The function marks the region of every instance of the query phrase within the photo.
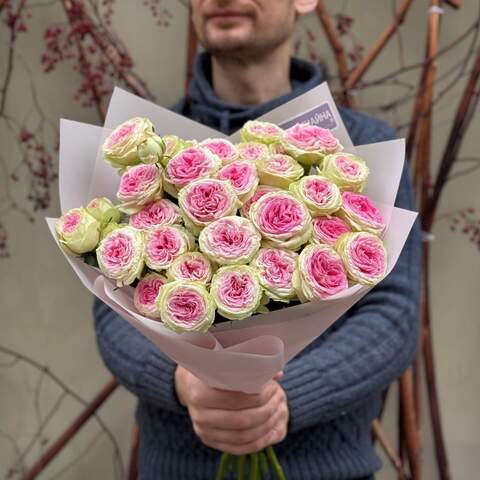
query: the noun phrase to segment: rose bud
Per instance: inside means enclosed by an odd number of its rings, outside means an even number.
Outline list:
[[[308,245],[301,252],[298,259],[298,267],[295,272],[293,282],[299,299],[303,302],[321,299],[325,299],[342,291],[348,288],[347,274],[341,258],[332,246],[324,245]]]
[[[164,188],[172,196],[177,197],[180,189],[194,181],[203,178],[207,178],[215,174],[222,166],[221,160],[207,149],[200,147],[191,147],[182,150],[171,159],[165,169],[164,174]]]
[[[191,183],[182,189],[179,193],[179,203],[186,226],[195,234],[199,234],[203,227],[222,217],[235,214],[240,205],[238,198],[233,188],[229,182],[216,179],[202,179]]]
[[[191,234],[185,229],[177,225],[166,225],[162,226],[154,226],[145,232],[145,264],[152,270],[157,271],[164,270],[170,267],[175,259],[184,253],[192,249],[194,245],[194,240]]]
[[[320,174],[325,176],[333,182],[342,190],[347,190],[357,192],[361,192],[366,185],[368,177],[369,171],[368,167],[363,159],[355,155],[347,153],[339,153],[335,154],[327,155],[323,160]]]
[[[100,222],[84,208],[81,207],[72,209],[67,212],[56,221],[55,228],[58,241],[63,250],[69,255],[78,256],[84,253],[95,250],[100,240]]]
[[[103,158],[114,167],[122,170],[129,166],[136,165],[140,163],[156,163],[162,158],[164,150],[164,144],[161,138],[155,133],[153,125],[148,118],[135,117],[123,123],[113,130],[106,139],[102,147]]]
[[[145,165],[141,164],[133,167],[129,167],[122,175],[117,193],[117,197],[121,204],[119,208],[122,212],[131,215],[139,211],[146,204],[161,198],[162,193],[161,168],[159,165]]]
[[[144,205],[142,209],[130,217],[129,222],[130,225],[138,229],[145,230],[154,226],[178,224],[182,223],[182,219],[179,207],[168,199],[161,199]]]
[[[264,288],[266,295],[275,301],[288,302],[294,298],[296,294],[293,284],[293,276],[296,266],[298,254],[289,250],[278,248],[261,248],[251,264],[258,272],[261,286]]]
[[[279,191],[266,194],[263,196],[251,207],[249,215],[252,222],[260,233],[268,242],[271,246],[296,250],[310,239],[312,230],[311,221],[311,217],[306,206],[288,192]]]
[[[251,316],[257,310],[260,305],[263,292],[259,282],[258,274],[254,268],[246,265],[234,265],[222,267],[213,275],[210,292],[220,314],[226,318],[233,320],[240,320]]]
[[[215,316],[215,306],[210,295],[204,286],[199,283],[179,280],[173,282],[167,283],[161,287],[157,300],[157,307],[160,312],[161,319],[165,326],[171,330],[178,333],[187,332],[207,332],[210,327],[213,323]]]
[[[245,160],[251,161],[255,163],[260,160],[266,158],[269,154],[269,149],[267,145],[261,143],[255,142],[243,142],[236,145],[239,155],[240,159]]]
[[[280,190],[279,188],[267,185],[259,185],[255,191],[252,197],[249,198],[243,205],[240,212],[243,217],[249,218],[249,212],[252,205],[260,198],[267,193],[268,193]]]
[[[346,233],[339,237],[335,247],[342,259],[350,279],[355,282],[365,285],[374,285],[380,282],[386,276],[387,262],[387,255],[382,240],[375,235],[364,232],[354,232],[352,233]]]
[[[351,228],[340,218],[332,216],[320,216],[313,219],[312,243],[317,244],[328,244],[326,245],[334,246],[339,236],[343,234],[351,231]]]
[[[300,179],[304,174],[304,168],[298,162],[288,155],[280,154],[275,154],[258,161],[257,166],[258,173],[261,184],[275,186],[288,189],[290,184],[295,181]]]
[[[379,235],[383,233],[386,227],[383,216],[371,200],[365,195],[347,191],[342,192],[342,206],[336,214],[341,218],[354,230],[359,231],[364,231]]]
[[[91,200],[86,207],[87,212],[94,217],[99,221],[101,225],[105,225],[111,222],[118,223],[121,217],[121,213],[108,198],[104,197],[99,197]]]
[[[213,222],[203,229],[199,236],[199,249],[214,263],[222,265],[241,264],[249,263],[260,248],[261,236],[250,221],[245,218],[237,216],[227,216],[219,219]]]
[[[238,197],[242,203],[249,199],[253,194],[258,185],[259,180],[257,174],[257,170],[254,163],[247,161],[235,161],[225,166],[217,173],[216,178],[230,182]]]
[[[172,264],[167,271],[167,277],[172,280],[182,280],[199,282],[205,284],[209,284],[212,276],[212,266],[209,260],[201,253],[196,251],[182,254],[174,260]]]
[[[282,145],[287,153],[302,164],[307,166],[316,165],[320,163],[324,156],[342,150],[342,146],[329,130],[306,123],[298,123],[285,130],[282,141]]]
[[[279,141],[283,134],[283,130],[273,123],[260,121],[247,121],[242,128],[240,132],[243,142],[257,142],[267,144],[271,144]]]
[[[311,175],[304,177],[297,182],[290,184],[289,190],[292,192],[294,196],[304,203],[308,209],[313,218],[321,215],[327,215],[335,212],[340,208],[342,201],[340,190],[336,185],[324,177],[317,175]]]
[[[98,264],[100,269],[105,276],[116,281],[117,286],[130,285],[136,279],[140,277],[144,267],[144,239],[141,231],[129,226],[125,226],[114,230],[104,237],[96,251]]]
[[[167,135],[162,138],[165,148],[164,153],[161,159],[161,164],[165,167],[168,163],[180,150],[184,148],[184,145],[182,141],[178,136],[172,135]]]
[[[207,149],[221,160],[224,165],[232,162],[238,159],[239,154],[236,147],[228,140],[221,138],[210,138],[200,142],[200,146]]]
[[[156,302],[161,286],[167,283],[167,279],[158,273],[148,273],[145,277],[141,278],[134,290],[134,304],[139,313],[153,319],[160,319],[160,314]]]

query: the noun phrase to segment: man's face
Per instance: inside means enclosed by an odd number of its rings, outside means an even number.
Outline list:
[[[259,57],[280,45],[290,38],[294,28],[296,13],[293,0],[191,0],[193,19],[194,25],[198,36],[205,49],[214,55],[221,55]]]

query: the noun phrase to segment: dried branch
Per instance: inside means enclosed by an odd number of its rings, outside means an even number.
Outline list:
[[[403,22],[408,11],[413,1],[414,0],[403,0],[393,20],[380,35],[374,43],[371,49],[357,66],[350,74],[345,84],[345,88],[348,90],[352,89],[359,81],[384,47],[391,37]]]
[[[386,455],[392,465],[396,470],[400,480],[405,480],[405,473],[403,467],[402,461],[398,456],[393,447],[388,440],[384,433],[380,423],[378,419],[375,419],[372,423],[372,429],[375,439],[378,441]]]

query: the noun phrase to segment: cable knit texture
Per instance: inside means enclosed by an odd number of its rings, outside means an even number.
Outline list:
[[[324,334],[286,365],[282,384],[287,394],[291,416],[288,437],[275,448],[289,480],[341,480],[367,477],[380,468],[381,463],[372,446],[370,424],[379,412],[381,392],[407,368],[415,352],[419,301],[420,257],[420,236],[418,222],[412,231],[394,271],[351,309]],[[175,364],[137,331],[100,301],[95,299],[94,316],[99,349],[107,366],[119,381],[139,399],[137,418],[141,433],[139,466],[140,480],[213,480],[219,456],[218,452],[203,445],[194,434],[187,412],[177,401],[173,381]],[[189,94],[174,107],[177,112],[227,133],[237,130],[244,123],[305,92],[322,81],[321,71],[305,61],[292,59],[291,70],[292,92],[261,106],[249,107],[227,104],[216,97],[211,87],[210,58],[206,53],[197,57]],[[354,144],[365,144],[394,138],[395,132],[383,122],[347,109],[339,109]],[[403,208],[414,209],[411,185],[405,167],[395,205]]]

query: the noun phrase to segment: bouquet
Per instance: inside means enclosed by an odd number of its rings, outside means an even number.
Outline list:
[[[290,358],[303,349],[391,271],[401,251],[416,214],[392,207],[403,165],[403,141],[392,141],[355,148],[348,137],[327,87],[323,85],[254,121],[247,122],[232,139],[118,89],[113,93],[104,128],[65,121],[61,123],[60,152],[60,193],[63,216],[47,221],[62,251],[86,287],[156,344],[164,353],[214,387],[253,393],[276,374]],[[284,475],[272,448],[250,455],[251,478],[260,478],[260,471],[270,466],[280,479]],[[217,478],[222,478],[234,461],[243,466],[245,459],[222,454]],[[323,127],[311,121],[322,117],[326,123]]]

